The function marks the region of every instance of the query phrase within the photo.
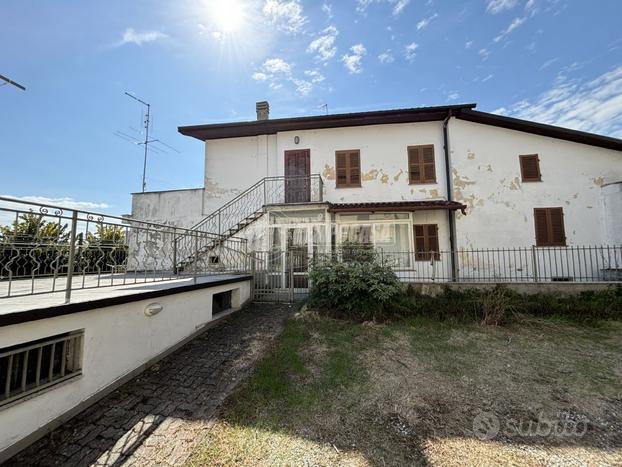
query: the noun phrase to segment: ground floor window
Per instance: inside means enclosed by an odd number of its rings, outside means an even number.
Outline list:
[[[438,261],[440,259],[438,235],[438,224],[419,224],[413,226],[415,250],[415,261],[429,261],[433,258]]]
[[[374,224],[345,224],[340,226],[341,231],[340,240],[340,244],[355,244],[373,246],[376,250],[383,258],[392,262],[395,266],[406,267],[410,265],[410,254],[409,225],[406,223],[376,223]]]

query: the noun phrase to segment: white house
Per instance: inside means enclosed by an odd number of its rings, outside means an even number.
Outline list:
[[[305,250],[312,254],[347,241],[370,244],[393,256],[397,266],[407,271],[441,260],[447,277],[475,275],[478,267],[472,252],[481,249],[530,248],[552,249],[565,246],[622,245],[622,140],[478,111],[470,104],[291,118],[270,119],[268,102],[257,103],[257,121],[179,127],[181,133],[205,142],[205,186],[199,189],[133,194],[131,217],[248,238],[254,251]],[[524,270],[522,256],[509,267],[516,274],[537,274]],[[579,277],[581,273],[565,271],[559,279]],[[597,268],[622,267],[605,260]],[[500,269],[493,259],[487,259],[488,268]],[[456,251],[441,259],[437,252]],[[561,260],[570,268],[570,259]]]

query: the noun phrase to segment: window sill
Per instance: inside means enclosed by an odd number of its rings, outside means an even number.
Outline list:
[[[362,185],[342,185],[340,186],[335,186],[336,189],[340,189],[355,188],[362,188]]]
[[[435,180],[433,181],[414,181],[416,182],[409,181],[409,185],[428,185],[437,184],[439,183]]]

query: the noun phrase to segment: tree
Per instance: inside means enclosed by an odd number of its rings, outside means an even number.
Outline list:
[[[89,232],[87,234],[87,240],[89,244],[94,243],[113,246],[121,246],[125,244],[125,232],[123,226],[98,224],[95,233]]]
[[[48,242],[61,243],[65,243],[69,240],[69,235],[66,231],[68,226],[59,222],[46,221],[43,215],[32,213],[26,213],[19,216],[18,220],[14,221],[11,226],[0,226],[0,239],[4,242],[31,243],[43,243]]]

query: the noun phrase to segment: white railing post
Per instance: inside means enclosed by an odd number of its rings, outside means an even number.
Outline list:
[[[76,237],[78,218],[78,213],[75,209],[72,213],[72,221],[70,237],[69,252],[68,264],[67,279],[65,293],[65,303],[69,303],[71,298],[72,285],[73,279],[73,273],[75,258],[75,249]]]

